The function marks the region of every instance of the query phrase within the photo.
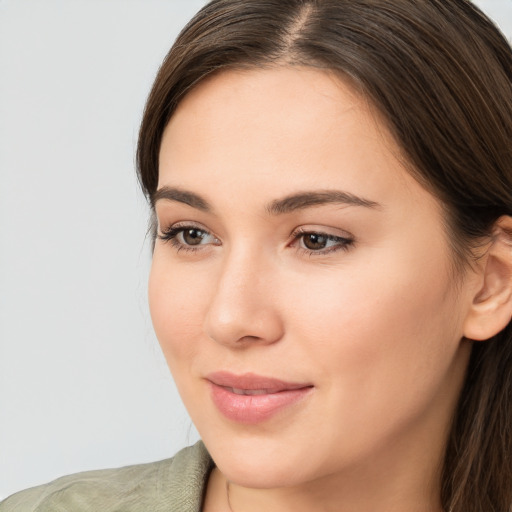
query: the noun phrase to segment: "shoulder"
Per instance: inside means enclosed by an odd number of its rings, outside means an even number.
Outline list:
[[[91,471],[63,477],[48,484],[21,491],[0,503],[0,512],[91,512],[100,510],[104,512],[140,512],[150,510],[154,512],[166,511],[199,512],[208,476],[214,464],[201,441],[200,442],[177,453],[173,458],[147,464],[143,464],[114,469]]]

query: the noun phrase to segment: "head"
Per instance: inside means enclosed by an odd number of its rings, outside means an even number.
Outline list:
[[[313,379],[316,396],[324,397],[310,418],[302,418],[290,439],[310,441],[300,426],[320,430],[327,447],[340,445],[335,431],[350,437],[353,448],[330,458],[323,451],[311,465],[330,471],[364,460],[364,453],[394,443],[407,427],[427,419],[443,440],[439,475],[443,505],[448,511],[505,510],[510,506],[512,468],[507,456],[512,446],[512,344],[510,298],[512,178],[512,52],[505,39],[479,11],[467,1],[351,0],[216,0],[207,5],[184,29],[161,67],[147,104],[139,139],[138,162],[141,184],[156,214],[153,235],[182,220],[195,222],[196,230],[188,233],[191,242],[207,233],[202,253],[169,256],[169,244],[157,239],[150,288],[150,300],[156,331],[186,404],[216,462],[227,467],[258,469],[258,462],[223,460],[221,453],[229,447],[211,441],[200,389],[188,384],[197,372],[229,369],[209,367],[197,354],[237,372],[256,366],[276,372],[285,357],[293,371],[285,378]],[[233,440],[275,453],[280,444],[290,459],[292,450],[280,438],[272,445],[272,422],[286,421],[286,415],[254,428],[212,418],[213,440],[227,431]],[[344,247],[343,251],[292,261],[258,256],[254,240],[268,256],[283,238],[290,249]],[[344,424],[322,431],[321,405],[336,409],[332,419]],[[323,195],[341,188],[347,193],[342,214]],[[173,188],[173,200],[182,210],[166,206],[162,187]],[[303,200],[314,208],[290,210],[290,204]],[[305,190],[321,192],[314,197],[290,199]],[[245,323],[230,321],[229,303]],[[262,216],[273,204],[282,217]],[[340,387],[350,387],[354,402],[340,392]],[[348,409],[357,420],[342,423]],[[313,372],[319,370],[329,378],[324,381]],[[378,429],[365,428],[379,420]],[[296,234],[297,224],[308,227]]]

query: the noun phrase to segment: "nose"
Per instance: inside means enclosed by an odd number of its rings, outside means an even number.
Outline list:
[[[272,344],[283,337],[283,324],[279,309],[278,291],[275,285],[275,273],[271,264],[260,255],[256,257],[247,250],[232,250],[230,255],[222,262],[217,281],[217,287],[206,315],[204,329],[208,336],[218,343],[229,346],[239,348],[255,344]]]

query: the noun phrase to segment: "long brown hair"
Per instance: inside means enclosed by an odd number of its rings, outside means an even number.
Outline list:
[[[489,235],[494,222],[502,215],[512,215],[512,51],[507,41],[489,19],[467,0],[214,0],[204,7],[182,31],[163,63],[148,99],[140,131],[137,155],[139,177],[143,190],[150,201],[157,187],[159,150],[163,132],[177,105],[192,87],[214,72],[227,68],[258,67],[288,64],[328,68],[339,73],[367,97],[380,112],[403,151],[412,175],[442,201],[456,265],[459,269],[470,263],[473,245]],[[507,512],[512,510],[512,328],[511,324],[491,340],[474,344],[465,383],[451,428],[442,472],[441,497],[445,510],[452,512]]]

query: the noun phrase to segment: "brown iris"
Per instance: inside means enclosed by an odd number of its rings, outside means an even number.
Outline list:
[[[328,241],[328,237],[324,235],[316,233],[309,233],[303,235],[303,243],[306,248],[310,250],[320,250],[325,248]]]
[[[182,234],[184,242],[188,245],[199,245],[205,237],[206,233],[202,230],[194,228],[184,230]]]

